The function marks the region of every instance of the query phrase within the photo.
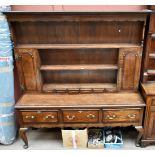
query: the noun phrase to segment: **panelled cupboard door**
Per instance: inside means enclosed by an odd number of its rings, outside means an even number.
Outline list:
[[[155,111],[151,111],[149,120],[147,121],[149,121],[147,131],[147,137],[145,138],[154,139],[155,137]]]
[[[142,47],[140,46],[141,47],[125,48],[120,48],[119,53],[119,65],[118,82],[117,81],[119,89],[128,90],[136,90],[138,87],[140,75],[141,61],[142,51]]]
[[[15,49],[15,57],[18,71],[21,87],[24,91],[41,91],[41,82],[42,84],[41,80],[40,67],[40,62],[38,52],[36,49]]]

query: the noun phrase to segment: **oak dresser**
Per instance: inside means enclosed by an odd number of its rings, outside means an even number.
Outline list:
[[[139,91],[139,86],[141,66],[146,29],[147,22],[150,12],[146,11],[140,11],[138,12],[6,12],[5,14],[9,20],[14,46],[14,54],[23,95],[15,106],[18,120],[20,126],[19,133],[25,144],[24,147],[28,148],[28,141],[26,135],[26,130],[33,127],[38,128],[52,128],[57,127],[61,128],[70,127],[81,128],[88,127],[122,126],[120,127],[134,126],[139,132],[135,145],[139,146],[143,133],[143,116],[145,107],[145,103]]]

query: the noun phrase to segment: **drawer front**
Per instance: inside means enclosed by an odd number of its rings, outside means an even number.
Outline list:
[[[155,33],[155,14],[152,14],[150,18],[150,25],[149,32],[151,33]]]
[[[153,97],[152,96],[151,105],[151,109],[155,111],[155,98]]]
[[[37,111],[39,112],[35,111],[22,111],[23,122],[29,123],[33,122],[33,123],[37,122],[40,123],[38,122],[42,123],[46,123],[50,122],[48,123],[54,122],[58,122],[58,112],[56,111]]]
[[[155,59],[153,58],[149,58],[148,63],[148,69],[155,69]]]
[[[150,74],[148,74],[148,81],[155,81],[155,76]]]
[[[64,122],[81,123],[79,122],[86,123],[97,123],[99,120],[99,111],[97,110],[89,110],[91,111],[87,110],[71,110],[73,111],[69,110],[65,110],[64,112],[63,110],[63,116]]]
[[[151,34],[153,35],[149,36],[148,41],[149,49],[149,53],[155,53],[155,34]]]
[[[112,110],[108,109],[110,110],[103,110],[103,121],[104,123],[115,122],[113,123],[125,122],[129,123],[130,122],[139,122],[141,118],[141,109],[129,109],[131,110],[127,109],[110,109]]]

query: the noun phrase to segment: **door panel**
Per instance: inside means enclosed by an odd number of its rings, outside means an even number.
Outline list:
[[[132,48],[121,48],[119,52],[119,72],[118,81],[118,85],[121,89],[128,90],[135,90],[139,87],[138,86],[140,75],[141,61],[141,57],[142,51],[141,47]]]
[[[21,85],[21,88],[26,91],[34,91],[41,90],[41,77],[39,67],[40,69],[40,61],[38,53],[38,51],[34,49],[15,49],[15,55],[17,66],[19,76]]]
[[[147,130],[148,128],[147,137],[148,138],[154,139],[155,137],[155,111],[151,111],[150,117],[148,121],[149,121],[148,126]]]

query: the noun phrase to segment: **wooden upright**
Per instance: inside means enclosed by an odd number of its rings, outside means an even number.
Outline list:
[[[143,96],[146,103],[146,109],[144,115],[144,134],[141,141],[141,146],[146,146],[152,143],[155,143],[155,116],[154,112],[155,108],[154,102],[155,96],[155,6],[151,6],[151,8],[149,9],[153,10],[150,14],[147,24],[146,38],[144,52],[142,67],[141,82],[141,91]]]

